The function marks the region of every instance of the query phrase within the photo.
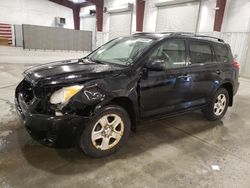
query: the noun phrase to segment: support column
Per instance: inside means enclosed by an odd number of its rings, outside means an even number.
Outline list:
[[[145,1],[143,0],[136,0],[136,31],[141,31],[142,33],[143,29],[144,13],[145,9]]]
[[[79,6],[75,6],[73,9],[73,13],[74,25],[74,29],[76,30],[80,30],[80,14],[79,16],[80,11],[80,7]]]
[[[216,7],[219,9],[217,10],[216,10],[215,14],[214,27],[214,31],[216,31],[220,32],[221,30],[221,28],[223,20],[224,13],[226,4],[226,0],[217,0]]]
[[[103,14],[104,4],[103,0],[100,0],[95,3],[96,7],[96,18],[97,24],[96,22],[97,26],[97,31],[98,31],[102,32],[103,30]]]

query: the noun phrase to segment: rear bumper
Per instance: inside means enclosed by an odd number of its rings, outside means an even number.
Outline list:
[[[80,116],[71,115],[57,116],[53,116],[42,114],[38,114],[32,110],[32,106],[25,103],[21,94],[15,97],[15,104],[17,112],[25,127],[29,134],[36,140],[46,145],[51,146],[61,147],[74,145],[78,139],[87,120],[88,119]]]

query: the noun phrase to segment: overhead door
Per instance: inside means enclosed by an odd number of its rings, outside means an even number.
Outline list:
[[[182,3],[183,4],[170,5],[162,6],[158,7],[157,19],[156,26],[156,32],[195,32],[196,24],[197,23],[198,9],[199,7],[198,2]]]
[[[131,34],[131,26],[132,12],[130,11],[126,11],[122,12],[110,13],[110,17],[109,32],[109,38],[110,40],[114,38],[122,36],[129,35]]]
[[[90,31],[92,32],[92,49],[95,49],[96,47],[96,16],[94,15],[92,16],[87,16],[81,17],[81,30]]]

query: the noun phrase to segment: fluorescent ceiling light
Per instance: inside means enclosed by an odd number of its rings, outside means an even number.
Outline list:
[[[74,3],[82,3],[87,1],[85,0],[68,0],[71,1]]]

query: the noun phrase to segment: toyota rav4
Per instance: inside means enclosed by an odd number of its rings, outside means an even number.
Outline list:
[[[40,65],[30,68],[24,72],[24,78],[16,88],[15,101],[17,111],[22,119],[27,130],[34,139],[51,146],[59,146],[67,143],[78,144],[85,153],[93,157],[100,157],[110,155],[120,148],[126,141],[131,130],[135,130],[138,123],[145,119],[166,116],[170,116],[193,110],[202,110],[206,118],[213,121],[221,119],[225,114],[228,107],[233,105],[233,97],[238,89],[239,64],[233,58],[229,45],[220,39],[212,37],[187,33],[138,33],[128,37],[121,37],[110,41],[83,58],[74,60],[69,60]]]

